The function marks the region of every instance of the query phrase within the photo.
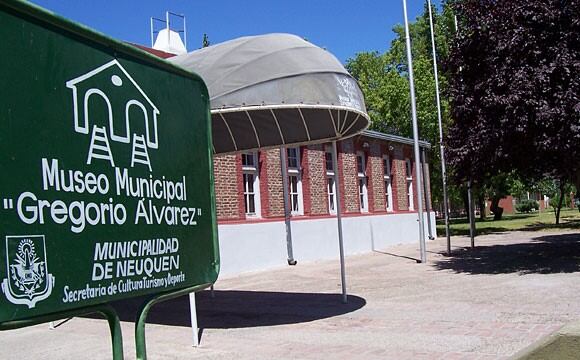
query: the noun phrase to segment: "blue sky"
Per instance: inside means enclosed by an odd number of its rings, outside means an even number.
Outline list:
[[[68,0],[32,0],[38,5],[118,39],[150,46],[150,16],[164,18],[166,10],[184,14],[187,20],[188,51],[201,47],[203,33],[207,33],[212,44],[242,36],[278,32],[292,33],[306,38],[313,43],[327,49],[343,62],[358,52],[377,50],[382,52],[387,49],[393,37],[392,27],[398,23],[403,23],[402,0],[349,0],[304,0],[282,1],[249,0],[245,1],[233,0],[208,0],[204,1],[184,0],[150,0],[136,1],[120,0],[112,1],[96,0],[90,1]],[[422,11],[425,1],[417,0],[408,0],[409,17],[413,19]]]

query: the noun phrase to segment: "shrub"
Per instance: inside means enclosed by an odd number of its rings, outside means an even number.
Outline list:
[[[533,211],[535,211],[539,209],[539,203],[535,200],[530,200],[532,199],[528,200],[525,200],[521,201],[517,204],[516,205],[516,209],[518,212],[525,213],[529,213]]]

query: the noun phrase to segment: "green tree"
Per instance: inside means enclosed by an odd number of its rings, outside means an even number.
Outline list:
[[[547,195],[550,199],[550,205],[553,208],[557,225],[560,223],[560,216],[561,210],[565,203],[569,203],[575,200],[569,196],[572,193],[577,194],[575,186],[562,180],[559,180],[550,178],[546,178],[536,182],[536,183],[531,186],[532,191],[537,191],[544,195]]]
[[[561,184],[571,183],[580,184],[580,127],[578,123],[580,114],[580,0],[463,0],[454,2],[459,21],[459,34],[451,50],[447,65],[453,122],[448,135],[448,157],[458,179],[463,180],[469,178],[482,182],[499,174],[515,171],[524,179],[554,178]]]
[[[346,67],[358,81],[365,96],[365,103],[371,118],[371,129],[408,137],[412,137],[412,126],[410,118],[410,100],[405,43],[405,33],[402,25],[397,25],[392,29],[396,36],[387,52],[362,52],[347,60]],[[440,204],[442,198],[441,183],[439,144],[439,136],[432,57],[431,40],[428,13],[426,5],[423,12],[415,21],[410,23],[410,34],[412,41],[413,63],[420,137],[430,142],[433,146],[430,152],[432,193],[434,202]],[[453,16],[450,8],[446,5],[440,13],[433,9],[436,38],[436,46],[439,62],[447,57],[449,52],[449,44],[454,35]],[[448,109],[448,101],[444,96],[441,98],[444,127],[449,123]],[[440,89],[445,89],[447,81],[445,71],[439,71]]]
[[[480,187],[483,191],[484,197],[485,197],[491,200],[490,210],[494,215],[494,220],[501,220],[504,209],[499,206],[499,201],[509,195],[512,195],[518,197],[522,195],[526,186],[519,178],[515,172],[509,173],[501,173],[494,176],[486,177],[483,182],[480,183]]]

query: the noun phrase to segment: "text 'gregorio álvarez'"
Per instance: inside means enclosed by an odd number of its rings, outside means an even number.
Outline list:
[[[129,169],[116,167],[112,176],[101,173],[85,172],[81,170],[65,169],[60,166],[59,160],[42,158],[41,163],[42,189],[52,194],[56,193],[85,194],[101,196],[101,201],[46,199],[42,195],[29,191],[24,191],[16,197],[16,211],[20,220],[27,224],[44,224],[49,222],[69,226],[72,232],[81,234],[88,226],[107,225],[124,225],[128,220],[137,225],[195,226],[201,214],[201,208],[176,205],[172,203],[187,202],[187,187],[185,175],[178,179],[158,178],[151,174],[147,177],[132,177]],[[133,214],[128,214],[127,205],[122,201],[127,198],[137,199],[137,203]]]

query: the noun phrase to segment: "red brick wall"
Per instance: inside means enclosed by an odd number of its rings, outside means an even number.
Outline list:
[[[393,148],[391,161],[392,179],[392,188],[394,200],[394,211],[405,211],[409,210],[407,195],[407,190],[405,170],[405,158],[403,154],[403,146],[399,144],[393,144]]]
[[[326,183],[325,156],[324,146],[321,144],[316,145],[311,145],[304,149],[302,161],[303,175],[304,211],[304,215],[319,215],[328,214],[327,188]]]
[[[304,205],[303,214],[306,215],[311,215],[311,185],[310,187],[311,180],[311,170],[309,164],[309,156],[310,150],[306,147],[300,147],[300,159],[301,175],[303,198],[303,207]]]
[[[382,143],[381,146],[382,154],[389,156],[389,162],[391,178],[391,193],[392,191],[391,197],[392,207],[391,211],[395,211],[397,207],[396,203],[396,199],[394,197],[396,193],[395,188],[395,182],[394,177],[395,179],[393,164],[393,153],[392,148],[393,148],[392,144],[388,143]],[[382,199],[385,201],[384,205],[386,210],[386,199]],[[384,175],[384,168],[382,172]],[[384,187],[384,180],[383,185]]]
[[[356,155],[362,154],[364,159],[363,160],[365,166],[364,171],[367,183],[367,212],[369,213],[373,211],[374,196],[374,192],[372,188],[372,170],[371,159],[369,150],[370,146],[366,140],[362,138],[357,142],[355,142]],[[357,191],[361,191],[358,187],[358,168],[356,168],[355,172],[357,175]],[[360,205],[360,194],[357,192],[359,196],[359,207]]]
[[[384,178],[383,161],[383,153],[381,145],[378,141],[369,141],[370,145],[369,150],[369,155],[367,158],[367,174],[369,178],[368,182],[369,194],[369,210],[372,212],[382,212],[386,211]]]
[[[278,149],[271,149],[262,151],[266,160],[266,163],[263,169],[267,174],[267,181],[264,185],[267,190],[268,196],[268,212],[261,215],[264,217],[284,217],[283,188],[281,171],[280,150]]]
[[[245,212],[244,199],[244,187],[242,179],[243,179],[242,164],[242,159],[241,154],[237,154],[239,155],[235,155],[235,162],[236,182],[238,190],[237,198],[238,200],[238,218],[242,219],[246,218]]]
[[[425,200],[426,198],[429,202],[429,207],[432,211],[431,193],[430,180],[430,168],[427,155],[426,156],[425,163],[423,164],[425,177],[424,181],[426,185],[426,192],[424,195],[424,199],[423,204],[424,208],[423,208],[426,212],[426,204]]]
[[[413,201],[413,211],[418,211],[418,207],[417,188],[416,189],[417,183],[417,177],[415,165],[415,161],[414,154],[412,146],[405,146],[404,149],[403,154],[404,152],[404,158],[408,159],[410,160],[412,177]],[[408,203],[408,199],[407,197],[407,201]]]
[[[513,196],[509,195],[499,200],[498,207],[504,208],[503,209],[503,214],[513,214],[515,213],[513,203]],[[487,205],[488,203],[487,209],[488,211],[491,207],[491,200],[487,200]]]
[[[501,207],[504,209],[504,214],[511,214],[515,213],[513,203],[514,198],[510,195],[508,195],[508,196],[500,200],[499,205]]]
[[[540,211],[544,211],[546,208],[546,204],[545,202],[542,194],[539,194],[539,199],[541,200],[538,200]]]
[[[222,155],[220,156],[215,156],[213,160],[214,168],[216,203],[217,215],[218,219],[240,219],[245,217],[243,205],[243,189],[240,192],[241,185],[241,179],[238,175],[237,166],[237,159],[241,156],[231,155]],[[242,193],[241,204],[241,208],[239,194]]]
[[[425,173],[425,185],[421,188],[422,196],[422,205],[423,211],[426,211],[426,199],[430,199],[430,188],[429,171],[429,167],[428,163],[424,163],[425,169],[421,174],[422,177]],[[415,211],[418,211],[418,201],[416,184],[417,178],[416,170],[415,165],[413,148],[409,147],[410,156],[409,157],[411,160],[413,175],[413,181],[414,203],[414,207]],[[428,203],[431,205],[431,202]]]
[[[338,160],[339,164],[341,193],[342,198],[341,209],[344,213],[349,213],[360,212],[358,185],[358,178],[356,166],[356,153],[352,139],[347,139],[338,144],[339,159]]]
[[[356,159],[356,149],[365,153],[369,209],[370,213],[386,211],[383,166],[383,155],[389,154],[391,167],[391,181],[394,211],[409,211],[405,171],[405,158],[413,159],[413,146],[396,143],[390,143],[371,138],[352,138],[338,143],[338,169],[340,177],[341,209],[343,213],[360,213]],[[245,220],[244,210],[241,159],[241,155],[222,155],[214,157],[214,170],[217,214],[219,220]],[[302,185],[304,208],[304,216],[328,215],[328,197],[326,184],[325,149],[324,144],[301,147]],[[259,167],[261,218],[279,218],[284,216],[280,153],[279,149],[259,151]],[[427,196],[430,200],[430,187],[429,164],[426,164]],[[506,213],[512,211],[511,203],[505,204]],[[413,191],[415,195],[414,204],[417,210],[416,187]],[[412,161],[413,179],[416,179],[414,164]],[[363,146],[365,142],[370,146]]]
[[[271,193],[268,188],[269,179],[268,162],[269,164],[267,153],[266,151],[258,151],[258,160],[259,182],[260,190],[259,188],[260,196],[260,217],[268,217],[270,210],[269,201],[273,194],[275,193]]]

